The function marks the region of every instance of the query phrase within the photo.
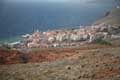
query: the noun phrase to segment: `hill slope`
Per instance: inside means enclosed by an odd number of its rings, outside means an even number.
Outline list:
[[[120,24],[120,8],[117,8],[113,9],[107,13],[105,17],[95,22],[94,24],[100,24],[101,23],[110,24],[114,26],[118,26],[119,28]]]
[[[75,55],[72,56],[68,58],[64,59],[59,59],[55,61],[51,62],[35,63],[23,64],[5,65],[0,65],[0,79],[3,80],[119,80],[120,78],[120,57],[119,50],[120,52],[120,47],[115,47],[117,48],[110,48],[98,49],[94,49],[82,50],[76,49]]]

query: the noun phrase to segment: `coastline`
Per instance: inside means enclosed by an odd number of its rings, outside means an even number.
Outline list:
[[[106,12],[106,13],[103,18],[101,18],[101,19],[97,20],[94,23],[92,23],[89,25],[87,27],[91,25],[97,25],[97,24],[101,24],[104,23],[104,24],[109,24],[113,26],[117,26],[118,27],[120,26],[120,22],[119,21],[120,21],[120,8],[113,8],[113,9],[111,9],[111,10]],[[16,41],[19,41],[22,40],[22,37],[21,37],[22,35],[20,36],[11,37],[11,38],[4,38],[4,39],[0,39],[0,44],[2,44],[2,43],[11,43],[11,42],[16,42]],[[53,29],[52,31],[55,31],[55,30],[72,30],[72,29],[76,29],[79,28],[79,27],[73,27],[73,28],[64,28],[64,29]],[[80,28],[83,28],[87,26],[80,26]],[[50,31],[51,31],[51,30]],[[45,31],[46,32],[46,31]],[[30,34],[31,34],[31,33]]]
[[[9,9],[6,15],[4,13],[5,10],[3,10],[2,11],[3,17],[1,14],[1,19],[4,19],[0,21],[1,27],[0,32],[0,38],[4,38],[12,37],[25,34],[34,32],[33,31],[33,27],[34,29],[38,29],[42,31],[44,30],[45,31],[48,29],[52,29],[50,30],[57,28],[55,29],[68,28],[73,27],[81,25],[86,25],[84,26],[90,25],[95,21],[103,17],[104,13],[109,10],[113,7],[116,6],[116,1],[108,0],[102,1],[90,0],[90,3],[89,0],[88,0],[84,2],[85,5],[74,4],[74,7],[72,4],[71,6],[67,4],[68,5],[63,4],[61,5],[57,5],[55,6],[51,4],[44,4],[38,5],[40,4],[35,4],[31,5],[29,4],[25,6],[21,6],[21,4],[19,4],[15,5],[11,3],[9,4],[7,3],[5,4],[6,8],[6,12],[8,8]],[[28,7],[32,6],[34,8],[27,11],[25,7],[29,6]],[[53,14],[57,12],[59,14]],[[48,8],[44,6],[49,6]],[[4,26],[4,23],[8,23],[6,24]],[[60,11],[59,13],[59,9],[60,7]],[[31,15],[31,11],[33,12]],[[90,4],[87,4],[85,3],[89,3]],[[21,8],[19,7],[22,7],[22,11]],[[13,12],[13,14],[10,13]],[[20,14],[18,13],[19,11],[20,13]],[[8,16],[9,18],[6,17]],[[8,29],[7,31],[5,30]],[[4,9],[4,5],[3,8]],[[40,6],[40,10],[39,8]],[[53,9],[53,13],[52,11]],[[41,13],[42,11],[42,15]],[[52,6],[54,7],[51,7]],[[19,9],[20,8],[20,11]]]
[[[82,45],[82,46],[66,48],[67,47],[63,47],[57,48],[58,47],[52,48],[47,48],[39,49],[41,48],[29,49],[24,48],[20,51],[19,51],[15,49],[5,49],[0,48],[0,79],[5,80],[11,79],[12,80],[85,80],[97,80],[95,79],[104,80],[119,80],[120,68],[119,64],[120,64],[120,39],[120,35],[119,38],[113,38],[113,45],[106,45],[93,43],[87,44]],[[107,32],[111,32],[108,30],[113,28],[113,31],[118,32],[114,37],[116,37],[116,35],[120,34],[120,28],[115,29],[113,24],[113,26],[109,25],[100,25],[102,26],[96,25],[89,25],[88,27],[84,27],[89,30],[91,27],[95,29],[99,27],[100,29],[103,28],[107,28],[107,31],[105,30]],[[31,36],[32,36],[32,39],[37,38],[36,41],[41,33],[42,32],[37,31],[36,32],[30,35]],[[23,35],[26,39],[29,35],[30,34],[25,34],[27,35]],[[63,30],[62,29],[58,29],[56,30],[52,30],[53,32],[59,30]],[[105,31],[104,30],[100,31],[101,33]],[[110,14],[105,17],[110,16],[111,12]],[[83,34],[85,30],[79,32],[81,32],[83,31]],[[115,27],[119,27],[120,26],[115,26]],[[68,31],[69,31],[69,29],[65,30]],[[102,24],[103,22],[99,23]],[[99,32],[98,30],[97,34]],[[117,39],[118,42],[116,42]],[[8,45],[7,48],[9,48]],[[74,30],[77,28],[73,29]],[[74,32],[69,32],[72,33]],[[112,35],[111,33],[110,36]]]
[[[15,42],[23,39],[22,38],[21,36],[14,36],[16,37],[4,38],[0,39],[0,44],[4,43],[8,43]]]

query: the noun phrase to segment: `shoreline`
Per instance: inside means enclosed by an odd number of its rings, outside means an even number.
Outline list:
[[[115,12],[120,11],[120,8],[114,8],[109,11],[107,11],[103,18],[97,20],[93,23],[92,23],[89,25],[85,26],[81,26],[69,28],[65,28],[55,29],[50,30],[50,31],[61,30],[69,30],[76,29],[89,27],[89,26],[103,23],[107,24],[110,22],[107,23],[107,20],[105,23],[104,19],[105,19],[110,16],[111,16],[112,13],[114,13],[114,11],[117,11]],[[0,41],[0,45],[2,43],[8,43],[15,42],[22,39],[21,35],[20,35],[18,36],[17,36],[9,38],[4,38],[2,39],[1,37]],[[44,31],[40,31],[42,32],[46,32],[48,30]],[[112,25],[114,26],[114,22],[113,24],[109,24]],[[120,24],[116,25],[119,26],[120,26]],[[30,34],[32,34],[31,32]],[[114,15],[115,14],[113,14],[113,15]],[[111,19],[112,19],[112,18],[111,17]]]
[[[0,44],[5,43],[9,43],[18,41],[22,39],[22,37],[21,36],[26,34],[21,34],[23,35],[20,35],[12,37],[7,38],[7,37],[4,38],[0,38]],[[39,31],[42,32],[52,31],[59,30],[68,30],[77,29],[85,27],[86,26],[80,26],[82,25],[74,27],[66,28],[67,27],[63,28],[55,29],[49,29],[51,30],[47,29],[49,30]],[[34,30],[33,32],[29,33],[25,33],[27,34],[31,34],[35,32]]]
[[[22,38],[19,34],[19,36],[16,36],[8,38],[1,38],[0,40],[0,44],[4,43],[8,43],[15,42],[19,40],[22,40]]]

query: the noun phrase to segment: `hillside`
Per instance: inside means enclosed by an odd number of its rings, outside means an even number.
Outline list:
[[[31,51],[27,52],[27,50],[23,51],[19,51],[7,49],[0,49],[0,64],[15,64],[30,63],[44,62],[48,61],[49,62],[54,61],[58,59],[68,58],[73,56],[80,50],[96,49],[103,48],[111,48],[112,46],[101,45],[97,44],[93,44],[87,45],[87,44],[85,45],[80,47],[74,48],[55,48],[41,49],[37,48],[39,49],[31,49]]]
[[[103,18],[95,22],[94,24],[101,24],[99,23],[111,24],[111,25],[119,27],[120,25],[120,8],[115,8],[113,9],[107,13],[106,12],[106,16]]]
[[[73,49],[72,50],[73,55],[62,59],[58,58],[57,60],[51,62],[47,61],[40,63],[32,63],[22,64],[4,65],[0,65],[0,79],[3,80],[119,80],[120,78],[120,57],[119,50],[120,52],[120,47],[116,47],[114,48],[110,47],[94,48],[92,49],[91,47],[87,49],[84,48],[82,49],[79,48]],[[54,51],[55,52],[54,48],[52,51],[51,49],[51,55]],[[59,54],[63,54],[61,53],[59,53],[59,49],[57,53]],[[66,53],[68,52],[69,54],[69,51],[65,51]]]

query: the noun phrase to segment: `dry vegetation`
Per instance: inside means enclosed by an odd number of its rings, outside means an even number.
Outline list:
[[[55,48],[41,49],[37,48],[39,49],[33,49],[29,52],[25,51],[20,52],[20,51],[5,49],[0,49],[0,64],[11,64],[26,63],[31,63],[40,62],[51,61],[55,61],[56,59],[60,59],[73,56],[74,55],[80,51],[85,50],[93,49],[97,49],[102,48],[100,49],[105,48],[110,48],[114,46],[103,45],[97,44],[89,44],[87,45],[82,46],[75,48]]]
[[[14,51],[10,52],[12,53],[9,54],[9,50],[7,52],[3,50],[0,54],[4,55],[4,54],[8,54],[9,56],[7,56],[5,55],[6,60],[11,60],[12,62],[1,63],[4,64],[13,64],[11,65],[0,65],[0,79],[3,80],[119,80],[120,78],[120,47],[118,46],[115,47],[111,46],[102,45],[96,44],[91,44],[83,46],[76,48],[65,48],[63,49],[59,48],[55,48],[39,50],[38,49],[33,51],[28,54],[29,53],[22,53]],[[29,56],[29,60],[28,58],[27,62],[21,62],[17,59],[21,59],[19,56],[23,55],[27,57]],[[25,64],[14,64],[16,63],[27,63]],[[12,54],[14,54],[14,57],[13,55],[10,57],[10,55],[10,54]],[[21,60],[26,60],[26,58],[22,58],[23,59]],[[42,62],[40,63],[34,63],[36,62]],[[19,55],[16,55],[17,54]]]
[[[107,16],[95,22],[95,24],[97,24],[104,23],[113,25],[119,27],[120,25],[120,8],[116,9],[112,9]]]

